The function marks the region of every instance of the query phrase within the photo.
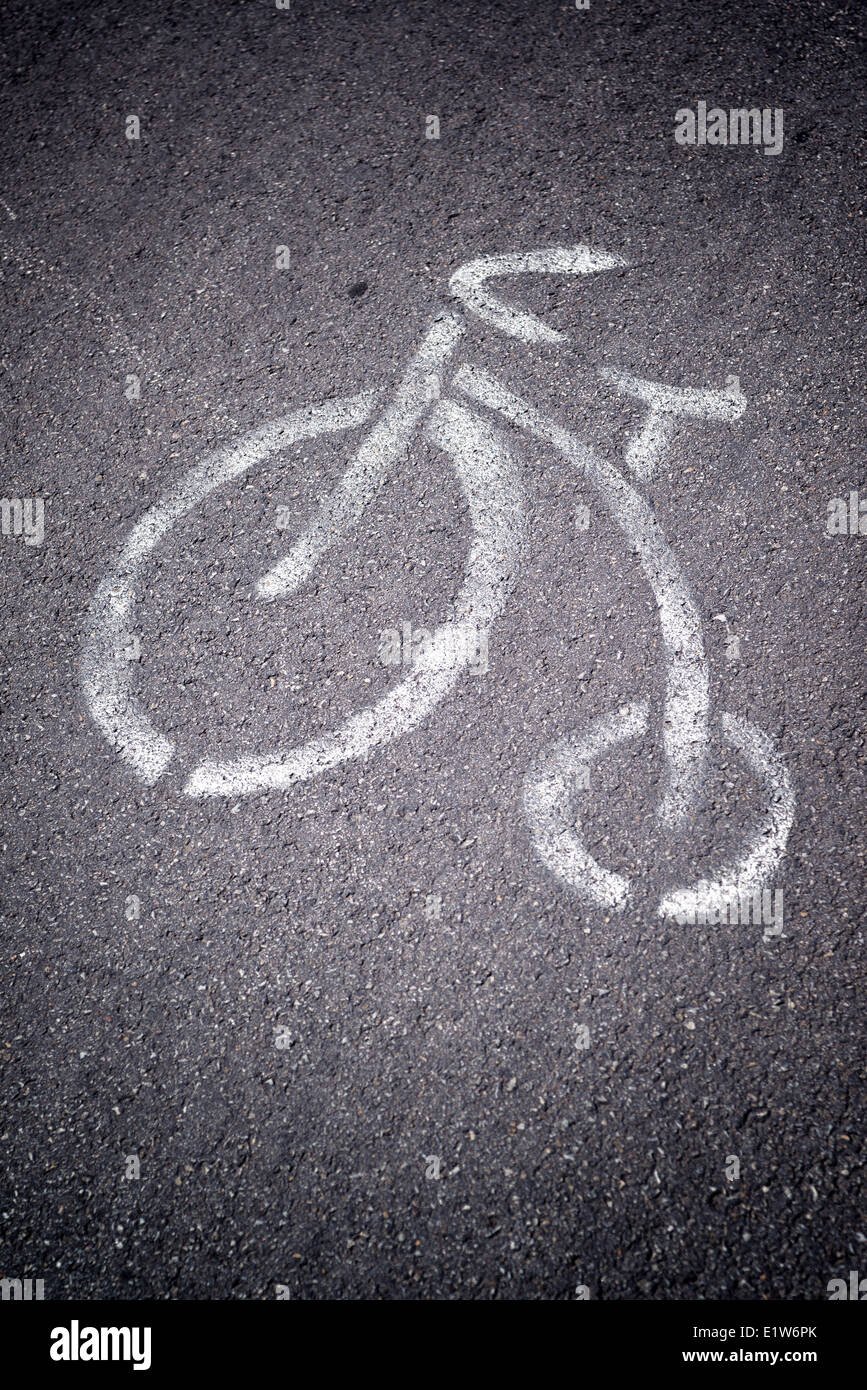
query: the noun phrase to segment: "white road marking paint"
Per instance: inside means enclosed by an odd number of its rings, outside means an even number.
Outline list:
[[[459,315],[448,312],[435,319],[405,374],[392,403],[385,411],[359,449],[332,496],[326,500],[312,524],[296,543],[288,555],[259,580],[257,591],[260,597],[269,599],[282,597],[294,591],[307,580],[326,549],[340,540],[382,486],[390,466],[408,447],[424,412],[441,394],[440,369],[451,356],[466,327]]]
[[[131,626],[137,571],[142,563],[167,532],[212,491],[247,471],[252,465],[300,440],[365,424],[378,398],[374,392],[319,406],[305,406],[249,435],[239,444],[214,454],[190,471],[162,502],[152,507],[132,530],[113,568],[93,596],[81,664],[83,695],[94,719],[109,742],[147,785],[153,784],[166,769],[176,748],[153,727],[131,690],[132,674],[127,654],[134,640]]]
[[[430,406],[426,436],[453,459],[467,498],[473,529],[466,574],[452,621],[442,625],[396,689],[328,734],[260,756],[199,763],[184,787],[189,796],[242,795],[304,781],[411,730],[453,689],[480,637],[501,613],[516,576],[523,525],[523,501],[517,468],[500,434],[474,413],[442,396],[442,372],[466,328],[462,317],[447,312],[436,317],[384,415],[364,440],[337,489],[286,558],[260,579],[256,592],[269,599],[285,595],[304,583],[328,546],[341,538],[376,494],[394,461],[407,450]],[[591,482],[639,558],[656,599],[668,664],[662,735],[668,766],[668,787],[657,814],[666,827],[682,828],[692,810],[704,774],[708,742],[709,680],[699,618],[676,562],[645,501],[615,468],[482,370],[464,365],[454,379],[463,393],[558,449]],[[203,462],[134,528],[112,572],[95,595],[82,663],[84,695],[105,736],[147,783],[157,780],[175,754],[175,748],[150,723],[130,689],[131,620],[138,567],[169,530],[213,489],[242,474],[253,464],[296,441],[367,423],[378,396],[370,393],[293,413]],[[569,810],[577,777],[607,749],[648,729],[648,704],[642,701],[596,724],[582,740],[573,734],[552,747],[525,781],[524,802],[536,851],[549,868],[598,906],[620,909],[629,901],[629,880],[600,867],[586,849]],[[723,715],[723,728],[761,778],[772,805],[745,857],[719,877],[666,896],[659,914],[673,915],[760,887],[782,858],[794,815],[794,798],[785,767],[764,734],[745,723]],[[566,338],[533,315],[511,308],[485,287],[497,275],[588,273],[627,265],[621,258],[579,247],[479,258],[455,272],[449,289],[468,309],[498,329],[527,342],[560,343]],[[605,368],[601,376],[648,406],[647,419],[628,449],[627,462],[637,476],[647,478],[667,445],[678,416],[729,421],[740,418],[747,403],[734,376],[723,391],[668,387]]]
[[[573,806],[575,787],[586,767],[595,763],[609,749],[646,731],[648,723],[648,706],[646,702],[636,702],[614,715],[598,721],[584,737],[572,735],[558,742],[546,750],[537,768],[527,775],[524,786],[524,807],[536,853],[548,869],[578,891],[582,899],[598,907],[621,911],[630,899],[629,882],[625,877],[602,868],[586,849],[575,821]]]
[[[709,679],[699,616],[676,561],[647,503],[618,471],[581,442],[499,384],[486,370],[467,365],[458,369],[453,382],[464,393],[502,415],[537,438],[552,443],[595,487],[608,511],[637,555],[656,599],[667,660],[667,680],[663,716],[663,743],[668,765],[668,787],[657,814],[664,825],[674,828],[683,825],[689,816],[703,778],[708,741]]]
[[[628,263],[618,256],[593,251],[584,244],[569,248],[551,248],[543,251],[495,255],[478,258],[460,268],[450,279],[449,290],[474,313],[499,330],[528,342],[555,344],[567,341],[567,335],[550,328],[535,315],[511,308],[486,288],[486,281],[494,276],[532,274],[589,274],[608,269],[627,267]]]
[[[620,393],[642,400],[648,407],[649,412],[642,428],[632,441],[626,453],[626,461],[632,472],[643,481],[651,477],[655,466],[663,454],[676,427],[678,418],[685,416],[698,419],[733,422],[743,415],[747,402],[740,390],[738,376],[727,376],[726,389],[677,388],[633,377],[617,369],[601,369],[599,375],[612,382]]]
[[[425,654],[414,661],[406,678],[377,703],[349,718],[339,729],[316,738],[299,747],[280,749],[265,755],[202,762],[191,775],[184,789],[190,796],[245,795],[269,789],[284,789],[319,775],[347,759],[365,757],[373,748],[401,736],[420,723],[455,686],[480,631],[486,632],[503,609],[516,578],[523,521],[523,499],[516,466],[499,433],[458,404],[447,400],[437,403],[428,426],[428,438],[453,458],[468,502],[473,531],[464,584],[456,602],[454,620],[435,630]]]
[[[716,879],[701,879],[695,886],[675,891],[664,898],[658,910],[660,917],[672,917],[687,914],[694,919],[696,912],[718,907],[735,896],[752,894],[770,882],[783,856],[794,819],[795,799],[788,770],[768,736],[746,721],[724,713],[721,722],[723,731],[757,775],[769,801],[769,808],[753,837],[750,849],[736,864],[723,870]]]

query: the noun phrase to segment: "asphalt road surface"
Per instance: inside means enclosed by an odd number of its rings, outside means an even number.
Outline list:
[[[867,539],[848,530],[864,478],[863,9],[858,5],[639,3],[408,3],[10,4],[3,11],[0,172],[3,726],[0,1276],[44,1279],[46,1299],[812,1299],[867,1260],[863,1178],[863,557]],[[766,889],[782,910],[771,922],[680,920],[661,904],[717,881]],[[674,113],[699,105],[783,112],[758,144],[678,143]],[[696,392],[733,418],[653,413],[633,381]],[[313,557],[299,580],[268,597],[259,581],[306,544]],[[554,249],[576,261],[479,264],[449,289],[454,272],[482,258]],[[468,635],[478,642],[454,671],[424,634]],[[449,351],[405,376],[435,317]]]

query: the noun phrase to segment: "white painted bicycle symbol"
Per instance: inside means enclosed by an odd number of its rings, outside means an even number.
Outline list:
[[[511,307],[488,288],[492,277],[538,274],[592,274],[628,264],[619,257],[580,246],[477,258],[454,273],[449,289],[464,307],[436,315],[398,387],[364,437],[340,483],[286,557],[260,579],[256,590],[262,599],[278,599],[303,585],[326,550],[349,532],[419,431],[452,461],[464,492],[474,533],[453,619],[439,627],[399,684],[332,732],[261,754],[202,761],[191,771],[182,790],[191,797],[234,796],[291,788],[413,730],[453,689],[477,644],[503,612],[517,576],[524,523],[522,487],[513,454],[489,417],[497,417],[556,450],[591,487],[638,557],[657,604],[666,663],[666,682],[660,725],[668,785],[656,813],[661,827],[676,832],[687,827],[706,777],[711,725],[709,674],[700,619],[675,558],[638,488],[560,424],[540,413],[482,368],[466,363],[453,372],[445,395],[442,382],[467,326],[466,312],[527,343],[557,343],[565,339],[534,315]],[[94,595],[82,661],[83,694],[94,720],[121,758],[147,784],[155,784],[174,758],[175,746],[151,723],[132,690],[129,653],[139,572],[167,533],[210,494],[296,442],[370,424],[381,393],[367,393],[296,410],[200,463],[134,526],[110,573]],[[579,776],[612,748],[644,734],[650,725],[649,702],[639,700],[552,745],[525,778],[524,807],[536,853],[546,867],[595,907],[621,910],[629,903],[633,887],[626,877],[600,864],[587,850],[571,809]],[[658,907],[662,916],[688,913],[755,891],[769,882],[784,853],[794,814],[794,797],[786,768],[769,738],[752,724],[723,713],[722,734],[738,750],[761,784],[766,808],[743,854],[716,875],[666,895]],[[644,403],[646,418],[627,451],[626,464],[639,482],[651,476],[680,417],[731,423],[747,408],[735,376],[721,389],[673,388],[604,369],[613,388]]]

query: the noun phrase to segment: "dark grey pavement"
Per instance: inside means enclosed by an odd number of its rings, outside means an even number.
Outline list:
[[[0,1104],[0,1277],[45,1278],[47,1298],[362,1298],[591,1299],[826,1299],[828,1281],[867,1266],[864,1196],[864,536],[826,535],[829,499],[867,492],[864,459],[864,9],[858,5],[635,3],[406,3],[40,4],[10,0],[0,61],[0,421],[5,499],[46,498],[43,543],[2,534],[2,1006]],[[405,673],[378,660],[383,631],[442,623],[460,590],[473,528],[450,458],[418,435],[348,538],[328,551],[305,588],[268,604],[254,590],[340,479],[363,431],[300,443],[217,491],[173,528],[141,571],[134,687],[151,721],[179,750],[165,777],[146,787],[96,728],[80,684],[89,605],[133,527],[203,457],[303,405],[394,387],[459,267],[475,257],[580,243],[620,256],[629,266],[597,277],[524,277],[497,289],[569,337],[562,346],[526,345],[471,318],[458,358],[479,364],[622,471],[639,407],[601,384],[600,366],[679,386],[719,387],[736,374],[748,408],[737,424],[682,422],[643,494],[676,556],[704,625],[714,725],[708,779],[688,830],[663,835],[653,814],[665,781],[658,726],[665,679],[656,606],[632,548],[563,456],[500,422],[526,493],[526,534],[513,595],[491,632],[487,662],[404,736],[288,790],[191,799],[183,782],[200,758],[253,754],[322,734],[393,688]],[[655,711],[649,732],[598,763],[579,817],[593,855],[637,885],[625,912],[593,908],[539,861],[522,805],[524,778],[550,743],[641,699]],[[656,914],[661,895],[735,859],[762,821],[763,788],[718,732],[726,711],[770,737],[792,778],[795,818],[773,886],[785,895],[784,935],[767,939],[755,924],[681,926]],[[783,109],[783,151],[676,144],[674,112],[698,104]]]

